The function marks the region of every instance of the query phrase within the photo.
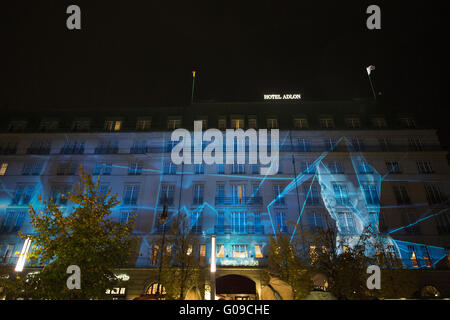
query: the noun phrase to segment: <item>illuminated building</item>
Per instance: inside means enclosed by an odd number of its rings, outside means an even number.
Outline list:
[[[130,267],[118,271],[128,278],[127,287],[111,290],[110,294],[132,298],[154,288],[158,255],[151,243],[163,231],[157,220],[164,198],[168,201],[169,218],[185,211],[192,222],[192,232],[198,235],[201,244],[196,253],[206,268],[209,264],[211,236],[216,235],[217,280],[233,275],[248,277],[255,282],[255,294],[260,291],[260,269],[266,265],[268,236],[275,231],[291,235],[301,228],[324,227],[327,221],[333,222],[341,234],[358,234],[364,226],[370,225],[392,239],[393,250],[399,254],[407,267],[423,270],[423,285],[431,285],[446,293],[450,286],[440,281],[450,275],[442,269],[447,259],[450,242],[450,219],[447,201],[450,190],[450,172],[445,151],[441,150],[436,132],[411,114],[394,111],[373,102],[342,101],[338,102],[302,102],[271,101],[255,103],[201,103],[186,107],[123,109],[80,109],[43,109],[33,112],[11,109],[3,121],[3,131],[0,136],[0,248],[3,264],[17,264],[13,253],[22,249],[23,241],[17,235],[18,229],[26,234],[32,232],[27,212],[28,204],[37,204],[38,194],[55,199],[59,205],[69,207],[59,195],[68,191],[77,180],[76,169],[81,163],[93,176],[101,175],[101,185],[119,195],[121,204],[113,214],[117,221],[125,221],[131,212],[138,214],[135,234],[141,236],[140,251]],[[195,164],[175,166],[171,161],[170,133],[179,127],[193,131],[194,120],[201,120],[203,128],[232,129],[280,129],[280,167],[276,176],[260,176],[258,165],[215,165]],[[254,297],[248,292],[237,297]]]

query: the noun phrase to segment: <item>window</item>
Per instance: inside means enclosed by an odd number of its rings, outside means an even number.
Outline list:
[[[110,132],[116,131],[120,131],[122,125],[122,121],[120,120],[106,120],[105,123],[104,130]]]
[[[382,138],[378,139],[379,144],[382,152],[388,152],[392,150],[392,143],[390,138]]]
[[[364,161],[358,161],[358,170],[360,174],[369,174],[373,173],[373,169],[372,168],[369,164],[368,162]]]
[[[84,152],[84,142],[72,141],[66,141],[63,147],[61,148],[60,153],[63,154],[83,154]]]
[[[168,122],[168,129],[176,129],[181,127],[181,119],[169,119]]]
[[[225,185],[221,184],[218,184],[216,188],[216,204],[224,204],[225,202]]]
[[[425,184],[424,188],[425,188],[427,198],[428,202],[430,205],[439,204],[443,202],[444,201],[444,197],[442,195],[440,190],[438,186],[433,184]]]
[[[56,130],[58,127],[59,122],[56,120],[47,119],[43,119],[40,123],[38,130],[40,132],[48,132]]]
[[[138,119],[136,123],[136,130],[139,131],[146,131],[150,129],[151,127],[151,119]]]
[[[5,162],[1,163],[0,168],[0,176],[4,176],[6,173],[8,167],[8,163],[3,163]]]
[[[248,258],[248,246],[246,245],[232,245],[232,256],[235,258]]]
[[[119,219],[120,224],[127,224],[129,221],[130,217],[133,212],[127,211],[124,211],[120,212],[120,221]]]
[[[278,129],[278,120],[275,118],[268,118],[267,121],[267,129]]]
[[[409,245],[408,244],[408,249],[410,256],[410,260],[413,267],[418,268],[419,266],[416,254],[416,251],[415,246]]]
[[[408,138],[409,150],[410,151],[423,151],[423,145],[421,139],[418,137],[414,137],[412,138]]]
[[[68,200],[67,198],[68,194],[70,191],[70,186],[66,185],[53,185],[51,188],[51,197],[50,197],[55,205],[66,205]]]
[[[305,118],[295,118],[294,121],[294,128],[299,129],[307,129],[309,127],[308,120]]]
[[[328,163],[328,168],[332,174],[342,174],[343,172],[343,170],[340,162],[334,161],[332,161]]]
[[[410,199],[407,190],[405,186],[393,186],[393,190],[398,204],[410,204]]]
[[[378,194],[378,191],[375,185],[369,184],[364,184],[363,186],[363,190],[365,197],[367,205],[372,206],[379,206],[380,202]]]
[[[261,219],[261,214],[259,213],[254,213],[254,223],[255,233],[258,234],[263,234],[263,227]]]
[[[327,138],[329,139],[325,139],[324,142],[326,150],[327,151],[333,151],[337,146],[337,140],[334,138]]]
[[[377,232],[378,230],[378,221],[377,213],[375,212],[369,212],[369,218],[370,226],[371,226],[373,231]]]
[[[320,203],[320,194],[319,187],[316,185],[312,185],[311,187],[307,185],[304,185],[304,192],[306,200],[308,205],[313,206],[319,205]]]
[[[281,195],[283,191],[283,186],[281,185],[274,185],[273,188],[273,196],[275,200],[275,204],[278,205],[283,205],[285,204],[285,200],[284,196]]]
[[[385,118],[383,117],[376,117],[372,118],[372,123],[374,127],[379,129],[388,127],[387,126],[387,123]]]
[[[279,232],[283,233],[287,233],[288,231],[286,221],[286,216],[284,212],[277,212],[275,216],[276,220],[276,227],[278,231]]]
[[[323,229],[324,225],[323,224],[323,218],[321,214],[319,213],[309,213],[308,216],[308,223],[310,231],[314,232],[315,231]]]
[[[177,167],[173,162],[169,161],[169,162],[164,163],[163,172],[163,174],[168,175],[172,175],[176,174],[177,168]]]
[[[153,265],[157,265],[158,259],[159,245],[155,244],[153,246],[150,260],[150,264]]]
[[[202,216],[200,211],[193,211],[191,217],[191,229],[192,233],[201,233],[202,229]]]
[[[427,246],[421,246],[421,249],[424,261],[425,261],[426,267],[430,268],[432,266],[431,264],[431,260],[429,252]]]
[[[80,120],[75,120],[72,124],[71,130],[74,132],[76,132],[89,131],[90,125],[90,120],[86,120],[78,119]]]
[[[95,153],[98,154],[117,154],[118,152],[118,141],[115,141],[109,140],[107,141],[100,141],[97,147],[96,149],[95,147]]]
[[[34,191],[34,185],[25,185],[19,184],[17,186],[12,199],[12,205],[28,205],[33,195]]]
[[[92,175],[110,175],[112,170],[112,164],[109,162],[97,162],[95,165]]]
[[[321,118],[319,119],[320,127],[324,129],[329,129],[334,128],[334,120],[331,118]]]
[[[252,174],[259,174],[260,172],[260,165],[258,164],[252,164],[251,167],[252,171],[251,169]]]
[[[219,258],[223,258],[225,255],[224,245],[222,244],[218,244],[216,247],[216,256]]]
[[[217,164],[217,173],[220,174],[224,174],[225,170],[225,165],[223,164]]]
[[[206,246],[205,244],[201,244],[200,247],[200,265],[204,265],[205,264],[206,254]]]
[[[245,174],[245,164],[240,164],[234,163],[230,166],[232,166],[232,174]]]
[[[232,190],[233,204],[242,204],[244,200],[245,194],[245,185],[240,184],[238,185],[232,185]]]
[[[385,162],[387,170],[390,173],[399,174],[401,173],[399,165],[400,164],[396,161],[388,161],[386,162]]]
[[[343,234],[353,234],[356,232],[355,227],[353,215],[351,212],[340,212],[338,215],[338,220],[340,229]]]
[[[356,137],[351,139],[352,151],[356,152],[363,151],[364,149],[364,144],[362,139]]]
[[[255,245],[255,258],[263,258],[262,247],[262,245]]]
[[[225,118],[221,118],[219,119],[218,120],[218,129],[224,131],[226,130],[227,122]]]
[[[26,128],[27,124],[27,121],[11,121],[9,124],[8,128],[8,132],[24,132]]]
[[[162,185],[159,199],[159,203],[160,205],[164,205],[165,202],[167,202],[167,205],[173,205],[174,201],[174,193],[175,189],[174,185],[169,185],[165,184],[163,185]]]
[[[139,185],[126,185],[125,188],[123,200],[123,204],[126,205],[136,205],[139,193]]]
[[[310,152],[311,150],[311,144],[309,140],[303,139],[298,139],[298,152]]]
[[[406,128],[415,128],[416,126],[415,120],[413,118],[409,117],[403,117],[399,119],[401,125]]]
[[[348,205],[349,203],[347,188],[346,186],[339,184],[333,184],[333,186],[336,202],[341,205]]]
[[[131,162],[129,166],[128,175],[140,175],[142,174],[143,164],[140,162]]]
[[[247,225],[247,216],[246,212],[232,212],[232,229],[233,233],[246,233],[247,231],[246,227]]]
[[[421,174],[430,174],[435,172],[433,170],[431,164],[429,161],[417,161],[416,163],[418,171]]]
[[[200,163],[202,164],[194,164],[194,170],[195,174],[204,174],[204,167],[205,169],[204,163]]]
[[[257,119],[255,118],[249,118],[248,121],[248,128],[253,129],[257,129]]]
[[[33,141],[29,148],[27,150],[27,154],[49,154],[51,150],[51,142],[47,140],[41,140],[39,141]]]
[[[232,129],[244,129],[244,119],[231,119],[231,123]]]
[[[360,128],[361,124],[360,123],[360,119],[358,118],[351,117],[346,119],[346,124],[348,128],[355,129]]]
[[[130,149],[130,153],[133,154],[143,154],[147,152],[147,143],[145,140],[139,141],[135,140],[133,143],[133,145]]]
[[[56,174],[59,175],[75,175],[78,167],[77,163],[73,162],[61,162],[57,164]]]
[[[9,142],[3,143],[0,146],[0,154],[8,155],[11,154],[15,154],[17,150],[17,142],[7,141]]]
[[[194,121],[201,121],[202,125],[202,130],[204,130],[208,129],[208,125],[207,127],[208,122],[207,119],[197,119]]]
[[[8,244],[5,249],[2,259],[2,263],[8,264],[11,257],[13,253],[14,248],[14,244]]]
[[[310,161],[301,161],[300,164],[300,171],[305,174],[314,174],[315,170],[315,165],[314,167]]]
[[[193,190],[194,193],[193,198],[193,204],[201,204],[203,203],[204,189],[204,185],[202,184],[195,184]]]
[[[5,233],[8,232],[15,218],[15,221],[13,225],[12,232],[17,232],[21,227],[26,216],[27,212],[27,211],[23,210],[19,210],[13,209],[7,211],[6,216],[0,229],[0,231]]]

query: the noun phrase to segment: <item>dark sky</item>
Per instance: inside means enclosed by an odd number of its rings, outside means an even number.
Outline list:
[[[242,1],[158,1],[41,0],[2,2],[1,96],[0,105],[15,106],[109,106],[114,107],[188,104],[191,92],[191,70],[197,69],[196,100],[237,101],[261,101],[263,93],[301,93],[305,100],[349,99],[356,97],[371,97],[371,92],[365,68],[371,64],[376,66],[373,79],[377,91],[381,92],[384,99],[409,103],[417,108],[426,104],[438,109],[448,97],[449,51],[444,47],[449,39],[448,31],[449,1],[338,1],[302,0],[292,1],[278,0]],[[82,31],[69,31],[66,27],[66,7],[71,4],[80,5],[82,13]],[[380,5],[382,14],[382,29],[373,31],[366,29],[366,7],[371,4]]]

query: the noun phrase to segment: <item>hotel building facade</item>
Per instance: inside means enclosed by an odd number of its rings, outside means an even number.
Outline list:
[[[18,261],[14,253],[21,250],[23,243],[17,233],[20,229],[24,234],[33,232],[27,210],[30,204],[38,204],[38,195],[52,199],[69,213],[71,205],[59,195],[69,192],[78,180],[77,169],[81,164],[88,173],[100,178],[102,189],[111,189],[121,202],[112,215],[119,222],[126,221],[132,213],[137,217],[134,233],[139,239],[138,253],[129,266],[116,270],[125,279],[124,286],[110,293],[116,298],[132,299],[152,290],[156,280],[158,262],[155,241],[163,231],[158,219],[166,200],[170,219],[180,212],[186,213],[191,222],[191,232],[198,236],[200,246],[194,249],[205,269],[205,285],[209,283],[208,268],[211,250],[211,236],[216,235],[217,283],[242,277],[242,283],[250,283],[248,291],[225,292],[237,299],[257,299],[261,289],[261,270],[267,265],[269,233],[280,232],[289,234],[327,225],[330,220],[342,234],[356,234],[369,224],[393,239],[393,251],[400,255],[405,265],[419,272],[421,287],[432,286],[438,289],[442,296],[450,296],[450,273],[448,269],[448,253],[450,246],[450,217],[447,200],[450,193],[450,171],[446,151],[441,149],[436,130],[411,114],[373,101],[288,102],[273,101],[248,103],[199,103],[184,107],[105,109],[82,109],[44,108],[34,111],[7,108],[2,119],[0,138],[0,263],[13,265]],[[183,128],[192,131],[196,120],[202,121],[202,129],[279,129],[279,172],[272,176],[260,176],[260,165],[244,164],[194,164],[174,165],[170,158],[174,143],[169,140],[174,129]],[[24,273],[35,270],[26,266]]]

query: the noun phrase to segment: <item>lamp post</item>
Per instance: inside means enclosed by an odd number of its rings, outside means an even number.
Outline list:
[[[156,296],[157,294],[158,298],[162,296],[161,284],[160,284],[162,268],[163,260],[163,254],[165,242],[165,237],[166,229],[165,225],[166,225],[168,219],[167,198],[165,198],[164,201],[163,210],[160,214],[159,219],[160,225],[162,225],[163,229],[163,233],[161,246],[160,251],[160,257],[158,275],[157,287],[157,291]]]
[[[211,290],[210,296],[210,300],[215,300],[216,294],[216,278],[215,274],[216,270],[216,236],[212,234],[211,239],[211,256],[210,277],[211,286],[210,290]]]

